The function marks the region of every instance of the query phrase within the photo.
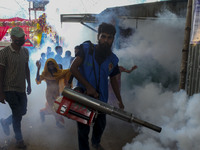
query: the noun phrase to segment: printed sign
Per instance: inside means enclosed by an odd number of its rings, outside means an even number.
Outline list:
[[[193,22],[192,26],[193,24],[192,28],[191,37],[190,44],[200,44],[200,0],[196,0],[194,1],[194,5],[193,9],[194,8]]]

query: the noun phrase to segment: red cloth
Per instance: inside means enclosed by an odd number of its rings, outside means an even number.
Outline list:
[[[0,41],[1,41],[3,37],[4,37],[6,33],[9,28],[9,26],[5,26],[1,27],[0,25]],[[20,27],[24,30],[25,34],[26,34],[25,39],[29,39],[29,26],[18,26]]]
[[[23,29],[26,35],[25,38],[27,40],[29,40],[28,43],[27,47],[28,46],[33,46],[33,45],[30,41],[29,39],[30,39],[29,32],[29,30],[30,26],[26,25],[22,26],[18,26],[21,27]],[[19,22],[22,21],[20,22],[24,21],[28,21],[30,20],[21,18],[17,17],[13,17],[15,18],[4,19],[0,19],[0,22],[7,23],[5,22],[19,21]],[[5,24],[4,26],[0,27],[0,41],[2,40],[6,33],[9,28],[10,27]]]
[[[9,28],[9,26],[3,27],[0,26],[0,42],[2,40],[6,33]]]

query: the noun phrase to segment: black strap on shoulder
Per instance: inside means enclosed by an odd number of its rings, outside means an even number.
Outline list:
[[[94,74],[96,82],[97,92],[99,92],[100,77],[100,65],[99,68],[99,77],[97,81],[97,79],[95,66],[94,59],[95,56],[93,56],[95,46],[94,45],[91,41],[85,41],[85,42],[84,41],[82,45],[81,43],[80,47],[83,48],[84,43],[85,43],[89,43],[89,50],[88,54],[91,55],[92,55],[93,67]]]
[[[87,41],[85,42],[89,43],[89,54],[92,55],[93,55],[94,49],[94,45],[91,41]]]
[[[89,54],[92,55],[93,55],[94,48],[94,44],[90,41],[89,40],[84,42],[80,45],[81,50],[82,49],[84,49],[84,44],[88,43],[89,45]]]

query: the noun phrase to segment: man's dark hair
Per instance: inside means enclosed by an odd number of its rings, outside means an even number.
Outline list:
[[[72,51],[68,50],[65,52],[65,56],[71,56],[71,52]]]
[[[62,49],[62,47],[60,46],[56,46],[55,48],[56,52],[58,49]]]
[[[59,68],[59,69],[63,69],[63,68],[62,64],[58,64]]]
[[[80,49],[80,46],[78,45],[73,48],[75,49]]]
[[[110,24],[103,22],[103,23],[99,25],[98,31],[98,35],[102,34],[100,33],[105,33],[110,34],[114,36],[115,36],[116,31],[115,27],[111,24]]]
[[[51,50],[51,47],[49,46],[46,48]]]
[[[45,54],[45,53],[41,53],[41,57],[46,55]]]

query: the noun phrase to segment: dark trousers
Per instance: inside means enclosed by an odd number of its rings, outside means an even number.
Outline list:
[[[19,92],[9,91],[10,92],[5,92],[6,101],[7,101],[12,111],[12,115],[11,115],[6,119],[5,120],[6,124],[11,125],[9,124],[13,123],[13,128],[15,135],[16,140],[19,141],[23,140],[21,129],[21,124],[22,116],[26,114],[27,108],[27,97],[25,92],[23,93]]]
[[[106,115],[104,114],[98,114],[97,119],[96,117],[95,122],[93,128],[92,136],[91,141],[93,145],[96,145],[100,144],[101,138],[105,128],[106,124]],[[88,136],[90,131],[90,126],[77,122],[78,128],[78,138],[79,146],[79,150],[88,150],[90,149],[89,146]]]

